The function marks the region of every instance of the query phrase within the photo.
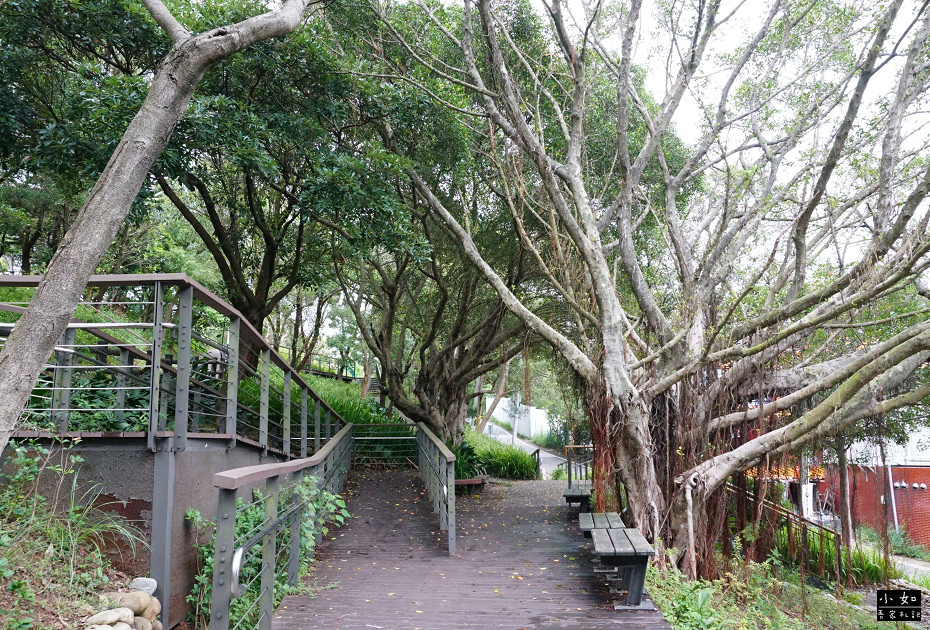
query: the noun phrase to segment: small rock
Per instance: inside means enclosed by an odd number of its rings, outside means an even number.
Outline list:
[[[114,629],[112,630],[133,630],[133,628],[130,624],[119,622],[120,623],[113,624],[112,628]]]
[[[129,608],[136,615],[140,615],[150,606],[151,598],[148,594],[142,591],[134,591],[129,593],[121,592],[109,592],[101,596],[101,600],[106,600],[110,605],[107,607],[120,607]]]
[[[87,627],[86,630],[112,630],[113,626],[107,625],[99,625],[95,624]]]
[[[141,616],[137,616],[134,620],[133,626],[134,630],[152,630],[153,626],[151,621]]]
[[[161,622],[157,620],[153,620],[152,622],[152,626],[153,630],[163,630],[163,627]]]
[[[141,577],[133,580],[129,585],[130,589],[144,592],[150,596],[153,596],[158,584],[153,578]]]
[[[89,626],[94,625],[112,625],[119,623],[131,624],[134,618],[134,612],[128,608],[116,608],[111,610],[106,610],[92,616],[85,620],[85,624]]]
[[[161,612],[161,604],[157,598],[151,597],[149,606],[142,612],[142,616],[150,621],[154,621],[159,613]]]

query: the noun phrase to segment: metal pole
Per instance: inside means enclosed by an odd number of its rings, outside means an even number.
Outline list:
[[[291,453],[291,406],[292,402],[291,391],[291,383],[292,375],[290,370],[285,370],[282,398],[282,418],[283,450],[286,457],[290,457]]]
[[[181,451],[185,450],[189,419],[189,404],[191,361],[192,319],[193,287],[185,286],[180,289],[179,297],[178,350],[175,393],[176,392],[174,423],[174,431],[176,439],[176,448]]]
[[[314,425],[314,454],[320,450],[321,434],[320,422],[321,418],[320,414],[321,408],[321,404],[319,398],[315,398]]]
[[[301,387],[301,416],[300,420],[301,424],[301,435],[300,458],[306,458],[308,454],[307,450],[308,428],[308,389],[305,387]]]
[[[262,549],[261,588],[259,596],[259,630],[271,630],[274,602],[275,559],[276,553],[276,530],[271,530],[265,536]],[[265,488],[266,494],[264,505],[264,526],[268,527],[277,517],[279,477],[275,476],[267,479]]]
[[[54,420],[54,424],[60,432],[68,432],[72,377],[73,349],[76,339],[76,329],[68,328],[63,335],[61,343],[68,351],[56,351],[55,356],[56,367],[54,372],[52,404]]]
[[[126,406],[126,388],[128,385],[128,380],[127,376],[130,372],[131,362],[129,350],[124,348],[120,350],[120,356],[119,363],[122,369],[117,370],[116,383],[117,387],[116,398],[116,417],[117,421],[122,422],[125,416],[124,410]]]
[[[268,428],[269,404],[270,370],[270,350],[266,348],[260,351],[260,411],[259,434],[259,442],[262,449],[262,457],[267,456],[269,443]]]
[[[174,438],[163,439],[161,447],[155,454],[152,511],[152,533],[150,571],[151,575],[157,582],[156,596],[162,604],[162,617],[165,626],[170,627],[171,616],[171,598],[172,558],[173,550],[172,529],[174,518],[175,465]]]
[[[151,359],[149,416],[149,425],[147,439],[147,447],[152,453],[156,452],[156,444],[155,440],[157,431],[160,406],[159,399],[160,392],[161,360],[163,329],[162,323],[163,317],[163,288],[161,282],[156,281],[154,286],[153,307],[153,325]]]
[[[455,470],[453,461],[446,463],[448,473],[446,490],[447,494],[447,507],[448,513],[447,517],[448,537],[448,548],[450,556],[456,554],[456,531],[455,508]]]
[[[230,607],[231,597],[232,558],[234,553],[236,509],[236,490],[219,489],[213,575],[213,584],[211,600],[210,630],[228,630],[229,626],[228,612]]]
[[[237,431],[237,416],[239,371],[239,340],[240,318],[231,318],[227,334],[227,367],[225,432],[231,435],[227,448],[235,448],[237,443],[236,439]]]
[[[303,510],[299,509],[291,516],[290,527],[290,541],[288,555],[288,584],[295,587],[297,584],[300,562],[301,534],[301,522],[303,518]],[[291,501],[292,505],[299,503],[302,500],[296,490],[291,493]],[[301,473],[297,473],[297,485],[305,478]]]

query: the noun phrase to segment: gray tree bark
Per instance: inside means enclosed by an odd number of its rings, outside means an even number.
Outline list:
[[[196,86],[208,70],[219,62],[257,42],[289,33],[297,27],[311,0],[285,0],[279,9],[193,36],[189,35],[159,0],[145,0],[146,6],[175,44],[161,63],[142,106],[132,120],[74,223],[56,252],[27,312],[18,321],[0,356],[0,454],[6,446],[40,372],[66,328],[89,279],[120,228],[152,165],[165,148],[176,125],[185,113]]]

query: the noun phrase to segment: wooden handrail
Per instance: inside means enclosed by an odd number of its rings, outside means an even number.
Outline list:
[[[432,433],[424,423],[421,422],[416,424],[424,434],[433,442],[445,459],[446,463],[450,463],[456,461],[456,456],[449,450],[447,446]]]
[[[266,464],[239,468],[214,474],[213,485],[218,488],[233,490],[273,477],[293,473],[323,463],[338,444],[353,428],[353,424],[347,424],[315,454],[309,458],[274,464]]]

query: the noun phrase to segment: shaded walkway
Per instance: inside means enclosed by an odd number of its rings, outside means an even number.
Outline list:
[[[481,494],[456,498],[459,554],[449,558],[436,518],[414,472],[354,471],[345,490],[353,520],[330,534],[319,550],[319,560],[310,577],[318,589],[316,597],[292,596],[285,599],[275,616],[273,629],[339,628],[344,630],[360,628],[443,630],[455,628],[496,628],[581,629],[599,628],[648,629],[671,628],[659,612],[614,611],[610,605],[606,583],[594,576],[590,552],[562,498],[565,482],[514,482],[511,486],[492,484]]]

